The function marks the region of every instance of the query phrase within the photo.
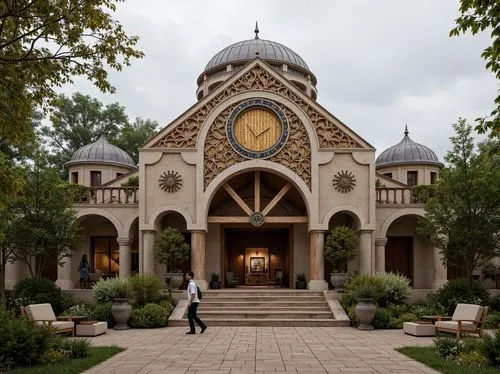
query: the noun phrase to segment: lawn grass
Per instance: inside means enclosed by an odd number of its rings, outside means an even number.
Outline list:
[[[66,359],[56,364],[44,365],[35,367],[14,369],[9,373],[14,374],[75,374],[80,373],[102,362],[123,350],[124,349],[116,346],[110,346],[106,347],[91,347],[89,351],[89,357],[82,359]]]
[[[442,358],[437,355],[433,347],[404,347],[396,349],[397,351],[438,371],[445,374],[499,374],[498,370],[494,368],[482,368],[463,366],[452,360]]]

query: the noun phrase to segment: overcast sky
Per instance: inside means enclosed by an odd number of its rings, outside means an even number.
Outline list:
[[[128,34],[140,36],[139,48],[145,53],[145,59],[133,61],[131,66],[118,73],[111,73],[109,77],[118,90],[115,95],[103,95],[89,83],[78,79],[73,86],[63,88],[66,95],[78,91],[97,98],[105,103],[118,102],[125,107],[130,118],[140,117],[157,120],[163,128],[195,102],[196,80],[212,56],[232,43],[253,38],[255,21],[259,22],[260,38],[278,42],[292,49],[304,59],[317,78],[318,102],[375,147],[378,153],[400,141],[407,123],[412,139],[433,149],[441,160],[450,147],[449,137],[453,135],[452,124],[461,116],[472,120],[491,111],[498,86],[493,74],[485,69],[485,61],[480,58],[482,50],[490,44],[489,34],[449,38],[448,34],[458,14],[458,0],[380,0],[320,1],[316,0],[190,1],[128,0],[119,4],[115,16],[124,26]]]

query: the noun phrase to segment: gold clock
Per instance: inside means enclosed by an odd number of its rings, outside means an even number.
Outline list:
[[[237,106],[230,115],[228,121],[227,130],[228,138],[233,148],[239,153],[248,158],[268,158],[280,151],[286,142],[288,135],[288,122],[284,113],[274,102],[266,99],[252,99],[244,102]]]

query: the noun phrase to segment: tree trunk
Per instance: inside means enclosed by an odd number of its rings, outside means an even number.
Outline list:
[[[6,267],[3,261],[0,265],[0,309],[6,309],[6,289],[5,285],[6,279],[5,281],[6,271]]]

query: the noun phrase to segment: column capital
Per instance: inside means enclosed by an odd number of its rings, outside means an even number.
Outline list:
[[[195,233],[206,234],[207,232],[207,230],[193,229],[195,230],[189,230],[189,233]]]
[[[357,231],[359,232],[357,233],[364,234],[370,234],[374,232],[374,229],[361,229]]]
[[[383,237],[385,238],[376,238],[375,240],[375,244],[378,245],[384,245],[385,247],[385,243],[386,244],[388,240],[387,237]]]
[[[130,245],[130,240],[131,242],[130,238],[126,237],[117,237],[117,239],[116,239],[119,245]]]

